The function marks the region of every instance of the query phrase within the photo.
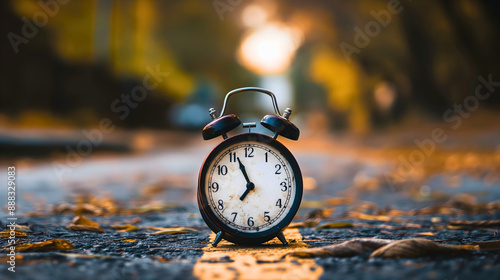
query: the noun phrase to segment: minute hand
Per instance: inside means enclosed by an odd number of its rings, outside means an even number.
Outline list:
[[[245,167],[241,162],[239,158],[239,156],[237,159],[239,163],[239,169],[242,171],[243,175],[244,176],[247,183],[247,184],[251,182],[250,181],[246,171]]]

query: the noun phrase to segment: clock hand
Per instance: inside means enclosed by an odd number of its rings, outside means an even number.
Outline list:
[[[255,187],[255,186],[252,182],[248,182],[250,183],[247,183],[246,188],[247,188],[243,194],[240,198],[241,201],[243,201],[243,200],[249,192],[250,191],[254,189]]]
[[[239,167],[243,174],[247,182],[245,191],[240,198],[241,202],[246,197],[249,192],[250,191],[254,189],[255,187],[254,183],[250,182],[249,178],[244,165],[243,165],[238,157],[237,159],[239,163]]]
[[[246,184],[251,183],[247,174],[245,167],[241,162],[239,158],[239,156],[237,159],[239,163],[239,168],[242,172],[247,182],[248,183]]]

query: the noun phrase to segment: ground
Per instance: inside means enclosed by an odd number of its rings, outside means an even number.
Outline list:
[[[453,138],[427,155],[424,162],[413,165],[401,176],[401,158],[409,160],[416,148],[406,143],[418,136],[390,138],[403,145],[379,145],[390,142],[382,136],[356,143],[345,138],[328,136],[308,137],[298,142],[283,141],[296,157],[303,171],[305,192],[301,208],[291,228],[286,231],[290,246],[282,246],[275,239],[260,246],[239,246],[224,241],[216,249],[209,245],[214,236],[202,220],[195,201],[196,181],[203,159],[219,140],[203,142],[191,134],[181,134],[186,140],[164,136],[150,144],[153,148],[143,150],[136,147],[133,153],[98,152],[86,157],[69,171],[58,177],[55,170],[56,163],[66,163],[64,155],[33,160],[18,159],[2,162],[3,166],[14,164],[17,170],[17,223],[28,236],[18,239],[18,245],[62,238],[74,245],[73,249],[17,252],[15,274],[7,271],[7,237],[0,240],[3,250],[0,263],[1,279],[312,279],[352,278],[359,279],[443,279],[500,278],[500,257],[496,248],[489,250],[477,249],[460,256],[437,256],[431,253],[417,258],[382,259],[370,257],[370,252],[350,257],[319,256],[311,259],[296,258],[284,255],[300,250],[331,245],[359,238],[401,239],[424,238],[439,244],[463,245],[475,242],[500,240],[500,177],[499,172],[500,152],[490,137],[476,137],[480,143],[480,150],[475,142],[466,147],[454,145]],[[77,216],[84,216],[97,223],[104,232],[75,231],[68,228]],[[134,140],[141,148],[151,137],[147,134]],[[135,226],[131,232],[113,226],[128,224]],[[1,214],[2,228],[6,228],[8,212]],[[166,146],[159,144],[163,139],[177,144]],[[473,221],[487,221],[480,225]]]

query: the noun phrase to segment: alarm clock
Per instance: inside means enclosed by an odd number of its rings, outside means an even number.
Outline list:
[[[284,245],[288,244],[282,231],[291,223],[302,201],[303,187],[302,175],[298,163],[290,151],[276,139],[280,136],[293,140],[298,140],[300,132],[298,128],[288,120],[291,114],[291,109],[287,108],[281,116],[275,96],[271,91],[262,88],[246,87],[230,91],[225,97],[220,117],[217,117],[215,108],[208,109],[213,120],[204,127],[202,132],[203,138],[207,140],[222,136],[224,140],[214,148],[204,161],[199,174],[197,196],[198,207],[204,220],[210,229],[217,234],[212,245],[216,246],[223,239],[236,244],[260,244],[277,237]],[[224,115],[229,98],[234,95],[249,91],[264,93],[271,97],[275,114],[264,116],[260,123],[272,132],[271,136],[251,132],[251,128],[256,127],[256,123],[242,123],[236,115],[232,114]],[[241,125],[249,131],[228,138],[227,133]]]

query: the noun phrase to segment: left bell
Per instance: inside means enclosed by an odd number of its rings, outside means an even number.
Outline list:
[[[221,117],[217,119],[215,119],[204,127],[202,133],[204,140],[208,140],[222,135],[225,139],[227,137],[226,133],[232,130],[240,125],[241,123],[240,119],[234,114],[230,114]]]

